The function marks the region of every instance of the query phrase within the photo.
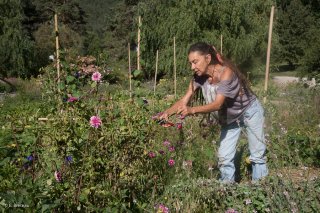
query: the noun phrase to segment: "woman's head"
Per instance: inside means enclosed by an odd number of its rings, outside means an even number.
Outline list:
[[[188,59],[192,69],[196,75],[201,76],[207,75],[208,73],[208,67],[211,66],[216,67],[216,65],[220,65],[222,66],[229,67],[235,74],[239,79],[240,81],[241,88],[243,88],[245,92],[251,91],[253,93],[251,89],[248,81],[244,75],[239,70],[236,65],[229,60],[223,57],[219,54],[214,47],[204,42],[199,42],[190,46],[189,50],[188,51]]]
[[[221,64],[222,62],[221,58],[219,58],[218,54],[214,47],[206,43],[202,42],[198,42],[190,46],[190,47],[188,51],[188,58],[189,62],[191,65],[191,69],[199,76],[206,74],[209,65]]]

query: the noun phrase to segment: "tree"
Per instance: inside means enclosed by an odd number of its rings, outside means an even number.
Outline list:
[[[21,1],[19,0],[8,0],[0,2],[0,68],[0,74],[2,78],[6,77],[15,76],[25,77],[29,75],[28,70],[31,66],[30,62],[32,57],[32,43],[29,39],[26,34],[23,30],[22,24],[24,17]]]
[[[182,74],[187,68],[187,48],[193,43],[197,41],[205,41],[216,46],[218,50],[220,47],[220,35],[223,34],[223,54],[227,57],[233,59],[238,65],[247,64],[255,57],[261,55],[261,51],[265,50],[267,38],[269,13],[271,7],[272,1],[256,1],[234,0],[213,1],[205,0],[184,0],[178,1],[164,0],[160,1],[156,0],[146,0],[139,3],[139,12],[142,16],[143,21],[142,28],[142,57],[145,61],[144,67],[146,72],[146,76],[153,76],[155,53],[158,48],[160,50],[159,63],[160,74],[171,74],[173,69],[173,37],[176,36],[176,45],[178,73]]]
[[[310,28],[315,22],[314,18],[310,12],[310,10],[307,6],[303,5],[300,0],[293,0],[287,5],[279,8],[278,17],[279,15],[278,21],[276,27],[276,31],[279,37],[280,51],[277,55],[282,61],[286,61],[290,65],[297,64],[301,64],[301,59],[304,55],[304,50],[306,46],[306,42],[308,39],[306,36]]]

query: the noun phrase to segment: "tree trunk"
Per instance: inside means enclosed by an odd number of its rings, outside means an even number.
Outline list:
[[[8,92],[15,92],[17,90],[15,85],[14,85],[10,82],[8,81],[4,78],[0,77],[0,80],[9,85],[10,87],[10,91]]]

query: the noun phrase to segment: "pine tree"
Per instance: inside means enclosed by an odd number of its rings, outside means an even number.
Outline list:
[[[33,48],[29,39],[28,39],[23,30],[22,24],[24,17],[22,6],[20,0],[5,0],[0,3],[0,68],[0,73],[1,77],[5,77],[16,76],[24,77],[28,75],[29,58],[30,58],[32,53],[29,51]]]

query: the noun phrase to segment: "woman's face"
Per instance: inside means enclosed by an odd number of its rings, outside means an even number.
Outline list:
[[[204,55],[200,52],[198,51],[194,51],[196,52],[190,52],[188,56],[188,59],[191,66],[191,68],[196,75],[201,76],[205,74],[207,74],[208,68],[208,66],[211,60],[211,56],[210,54]]]

